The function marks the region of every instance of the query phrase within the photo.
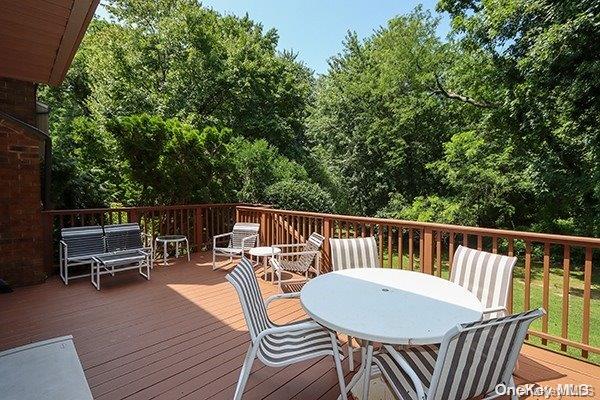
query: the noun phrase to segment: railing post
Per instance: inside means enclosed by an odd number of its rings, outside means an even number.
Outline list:
[[[139,223],[138,214],[137,209],[131,209],[129,210],[128,211],[128,222],[131,223]]]
[[[268,243],[266,233],[266,213],[263,211],[261,211],[260,218],[260,228],[259,233],[260,231],[260,241],[261,245],[269,245],[272,243]]]
[[[423,230],[424,233],[422,250],[423,254],[421,258],[422,265],[420,271],[428,274],[433,274],[433,233],[432,228],[426,226]]]
[[[198,252],[202,251],[203,237],[203,207],[200,206],[195,208],[195,219],[194,223],[195,239],[196,251]]]
[[[330,245],[329,241],[331,237],[331,218],[323,218],[323,233],[324,239],[323,252],[324,254],[322,266],[327,266],[331,271],[331,258]]]

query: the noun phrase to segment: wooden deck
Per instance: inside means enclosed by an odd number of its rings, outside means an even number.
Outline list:
[[[227,270],[211,271],[208,254],[195,254],[191,263],[180,261],[165,267],[156,265],[150,281],[146,281],[133,270],[112,276],[103,276],[102,291],[97,292],[86,278],[66,286],[56,277],[41,285],[17,289],[13,294],[0,295],[0,350],[62,335],[72,335],[95,399],[231,399],[248,344],[249,338],[236,294],[224,278]],[[244,399],[335,399],[339,393],[332,359],[328,357],[280,369],[266,367],[256,361],[246,389]],[[559,383],[592,384],[600,394],[600,367],[572,359],[530,346],[525,346],[520,360],[517,383],[530,382],[545,386]],[[270,317],[279,322],[285,322],[303,317],[303,312],[297,300],[281,300],[270,307]],[[264,297],[275,292],[275,287],[265,282],[262,286]]]

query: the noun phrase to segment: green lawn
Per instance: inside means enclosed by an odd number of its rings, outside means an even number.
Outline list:
[[[581,341],[583,314],[583,271],[575,270],[570,273],[569,317],[568,336],[570,340]],[[550,283],[548,315],[548,333],[558,336],[561,336],[563,285],[562,268],[550,268]],[[592,346],[600,347],[600,295],[600,271],[597,267],[593,272],[592,281],[591,317],[590,322],[590,342]],[[541,263],[532,262],[531,275],[530,308],[542,307],[543,286],[542,288],[543,269]],[[524,265],[520,264],[515,268],[513,288],[513,312],[522,311],[525,297]],[[578,358],[582,358],[580,349],[567,348],[567,354]],[[600,355],[591,353],[587,360],[600,365]],[[541,319],[533,324],[531,329],[541,331],[542,327]],[[446,262],[443,262],[442,277],[447,278],[449,274]],[[550,342],[546,346],[553,350],[560,351],[560,345]],[[541,340],[535,337],[530,337],[529,342],[536,345],[541,345]],[[398,255],[394,253],[392,263],[396,269],[399,264]],[[403,255],[403,269],[409,269],[408,257]],[[419,270],[419,259],[415,257],[414,262],[415,270]],[[388,266],[387,253],[384,258],[384,266]]]

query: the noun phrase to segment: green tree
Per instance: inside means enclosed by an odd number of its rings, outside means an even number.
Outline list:
[[[509,200],[516,210],[515,225],[550,231],[564,231],[597,236],[600,232],[600,159],[599,123],[600,119],[600,29],[600,3],[596,1],[519,0],[500,2],[441,0],[439,9],[451,14],[457,42],[469,59],[485,60],[485,68],[466,68],[462,58],[456,61],[454,75],[462,77],[453,81],[457,90],[469,93],[483,94],[493,101],[493,106],[487,109],[477,128],[479,132],[485,132],[485,137],[510,149],[516,171],[526,171],[532,186],[526,197]],[[497,88],[493,92],[489,90],[489,82]],[[520,181],[513,181],[514,186],[519,186]]]
[[[127,162],[127,172],[131,179],[140,189],[139,198],[135,199],[135,204],[177,204],[228,201],[233,199],[230,176],[234,174],[233,167],[229,160],[226,146],[231,134],[228,129],[219,130],[213,127],[207,127],[200,131],[187,124],[182,123],[174,119],[165,120],[160,117],[143,114],[127,117],[120,117],[109,121],[107,127],[118,143],[123,156]]]
[[[341,186],[346,187],[347,212],[372,215],[387,205],[393,193],[401,193],[408,200],[427,194],[439,186],[437,177],[426,165],[443,157],[443,145],[457,128],[469,124],[469,113],[456,112],[459,106],[433,94],[434,78],[441,61],[452,54],[434,34],[438,21],[429,14],[418,9],[410,15],[396,17],[371,37],[361,42],[353,32],[347,36],[343,52],[330,60],[330,70],[318,83],[315,94],[315,102],[308,120],[309,132],[313,144],[332,154],[328,159],[333,176],[339,176]]]

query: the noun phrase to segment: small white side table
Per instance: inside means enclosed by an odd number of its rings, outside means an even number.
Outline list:
[[[179,247],[180,243],[185,243],[186,245],[188,262],[190,259],[189,242],[186,236],[182,235],[163,235],[156,237],[155,241],[156,245],[155,247],[158,248],[159,243],[163,243],[163,265],[165,266],[167,265],[168,253],[167,249],[168,243],[175,243],[176,251],[175,257],[178,258],[179,256]]]
[[[281,253],[281,249],[277,247],[273,246],[260,246],[258,247],[254,247],[249,250],[249,255],[259,258],[263,257],[263,278],[266,279],[266,275],[268,260],[269,257],[272,257],[280,253]],[[274,276],[274,271],[272,271],[271,276],[271,280],[273,284],[275,283]]]

